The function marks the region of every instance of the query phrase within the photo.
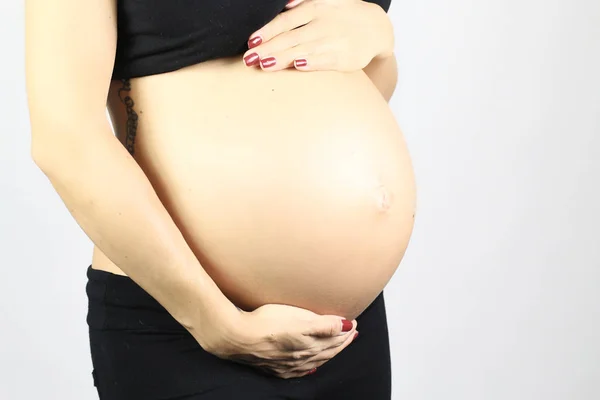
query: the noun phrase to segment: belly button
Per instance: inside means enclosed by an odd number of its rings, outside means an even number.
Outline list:
[[[379,211],[384,212],[389,210],[391,206],[393,198],[392,194],[385,186],[381,185],[375,189],[375,194],[377,206]]]

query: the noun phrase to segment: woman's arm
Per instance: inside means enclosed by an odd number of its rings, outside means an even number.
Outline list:
[[[388,103],[393,94],[397,84],[398,74],[396,58],[394,54],[377,57],[370,62],[363,70],[380,92]]]
[[[224,295],[204,270],[160,200],[140,167],[113,134],[106,113],[106,102],[116,51],[116,0],[83,1],[79,0],[25,0],[26,30],[26,83],[32,135],[31,152],[35,162],[46,175],[84,232],[112,261],[159,302],[179,322],[189,330],[204,349],[220,357],[261,366],[282,377],[298,377],[329,360],[351,343],[357,325],[336,316],[319,316],[309,311],[282,305],[267,305],[248,313],[239,311]]]
[[[46,175],[84,232],[110,259],[158,301],[184,326],[196,329],[192,321],[207,318],[223,329],[210,335],[206,333],[197,337],[210,349],[214,335],[226,335],[239,312],[227,299],[203,269],[137,163],[113,134],[106,113],[106,100],[116,51],[116,8],[114,0],[93,1],[63,0],[50,2],[46,0],[26,0],[26,83],[32,135],[31,149],[33,160]]]
[[[377,47],[379,51],[373,59],[363,70],[380,92],[387,102],[390,100],[393,94],[397,84],[398,74],[396,58],[394,52],[394,45],[395,41],[393,25],[387,14],[391,2],[368,0],[376,20],[381,21],[375,25],[379,28],[373,36],[377,39],[370,44],[382,44],[384,47]]]

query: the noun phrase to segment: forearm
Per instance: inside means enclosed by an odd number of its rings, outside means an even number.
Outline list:
[[[112,134],[108,120],[104,119],[93,123],[87,123],[63,125],[45,121],[42,129],[52,131],[33,135],[32,150],[33,158],[48,178],[78,223],[91,240],[120,268],[159,302],[184,326],[192,329],[190,320],[207,319],[212,322],[220,321],[237,311],[203,269],[174,222],[162,204],[147,178],[135,161]]]
[[[370,3],[366,9],[370,11],[364,15],[371,22],[370,26],[372,31],[369,37],[372,38],[367,46],[375,56],[363,70],[383,96],[386,101],[390,100],[393,94],[397,84],[398,75],[396,58],[394,53],[395,41],[394,29],[386,9],[374,3]]]
[[[388,103],[393,94],[397,84],[398,75],[396,58],[394,54],[392,54],[380,57],[374,58],[363,70],[383,96]]]

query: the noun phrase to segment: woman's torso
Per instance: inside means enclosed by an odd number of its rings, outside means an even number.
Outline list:
[[[172,72],[132,79],[128,89],[117,79],[111,83],[108,104],[116,134],[126,144],[127,126],[137,118],[134,155],[202,265],[227,296],[239,307],[249,310],[266,303],[291,304],[318,312],[355,317],[372,301],[390,279],[404,254],[412,230],[415,204],[415,187],[411,163],[402,134],[387,104],[362,70],[355,73],[282,71],[270,73],[244,66],[240,56],[201,63]],[[124,274],[96,248],[93,261],[94,268]],[[134,103],[123,100],[128,95]]]

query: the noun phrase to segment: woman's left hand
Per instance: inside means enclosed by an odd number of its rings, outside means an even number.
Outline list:
[[[293,0],[288,3],[288,11],[282,12],[269,23],[251,35],[248,43],[249,49],[244,55],[245,64],[251,67],[259,65],[265,71],[275,71],[293,67],[300,71],[332,70],[345,72],[360,70],[367,66],[374,57],[392,55],[394,44],[393,26],[386,13],[379,5],[359,0]]]

